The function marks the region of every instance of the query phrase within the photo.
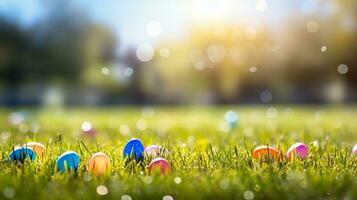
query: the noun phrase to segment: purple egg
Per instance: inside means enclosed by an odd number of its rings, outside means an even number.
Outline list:
[[[303,143],[295,143],[295,144],[291,146],[287,152],[287,156],[290,160],[293,154],[294,152],[295,154],[298,158],[303,159],[307,157],[308,155],[308,147]]]
[[[168,150],[157,145],[151,145],[147,147],[146,146],[145,151],[146,155],[149,156],[156,157],[160,155],[161,154],[165,155],[169,154]]]
[[[352,151],[356,156],[357,154],[357,144],[355,144],[352,150]]]

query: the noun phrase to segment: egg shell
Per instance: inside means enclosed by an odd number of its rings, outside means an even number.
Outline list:
[[[171,171],[171,166],[169,162],[166,159],[162,158],[156,158],[150,162],[148,166],[149,174],[158,173],[165,175],[170,173]]]
[[[10,160],[17,160],[21,162],[23,162],[25,159],[30,158],[31,160],[35,160],[36,158],[36,154],[33,150],[32,148],[28,147],[18,147],[14,149],[9,155]]]
[[[142,143],[139,139],[135,138],[132,138],[132,139],[128,141],[124,148],[123,152],[124,158],[134,159],[138,161],[142,161],[143,159],[144,149],[145,149]]]
[[[162,146],[154,145],[150,145],[145,148],[145,152],[147,156],[152,157],[156,157],[160,155],[160,154],[164,155],[168,155],[169,153],[167,149],[160,147]]]
[[[278,149],[274,147],[264,145],[256,147],[253,151],[252,157],[255,159],[264,158],[269,154],[270,157],[275,160],[278,160],[279,156],[280,153]]]
[[[357,154],[357,144],[355,144],[352,150],[352,151],[356,156]]]
[[[287,152],[287,154],[286,154],[289,159],[291,159],[294,155],[299,158],[302,159],[306,158],[308,155],[308,147],[303,143],[296,143],[290,147]]]
[[[41,156],[42,154],[45,150],[46,149],[44,145],[40,143],[36,142],[28,142],[27,144],[26,142],[26,146],[31,148],[35,151],[38,156]]]
[[[96,175],[104,175],[108,171],[110,164],[110,160],[108,156],[104,153],[100,152],[96,152],[98,153],[93,154],[89,161],[89,167],[88,169],[89,173]]]
[[[76,152],[72,151],[67,151],[58,157],[56,161],[57,168],[59,172],[64,172],[67,170],[72,170],[76,171],[78,168],[80,162],[80,158],[78,154]]]

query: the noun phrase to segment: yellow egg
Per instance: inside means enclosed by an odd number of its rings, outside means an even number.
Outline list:
[[[26,143],[26,146],[32,148],[35,152],[38,155],[36,156],[41,156],[42,154],[45,150],[46,149],[44,145],[40,143],[36,142],[30,142]]]
[[[89,165],[88,169],[89,173],[93,174],[94,175],[104,175],[108,170],[110,165],[110,161],[108,156],[104,153],[100,152],[93,154],[89,161]]]

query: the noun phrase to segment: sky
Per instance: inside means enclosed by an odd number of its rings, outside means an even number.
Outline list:
[[[318,6],[315,0],[294,1],[280,0],[149,0],[132,0],[128,1],[122,0],[74,0],[70,2],[89,13],[93,20],[106,24],[116,32],[123,46],[137,45],[141,43],[147,43],[151,44],[160,40],[184,38],[190,28],[199,25],[209,24],[213,22],[232,23],[247,24],[255,26],[264,23],[273,26],[278,26],[286,21],[291,14],[301,12],[307,15],[314,13]],[[0,14],[18,22],[25,27],[30,26],[43,16],[46,11],[43,8],[43,4],[47,2],[46,0],[2,0],[0,3]]]

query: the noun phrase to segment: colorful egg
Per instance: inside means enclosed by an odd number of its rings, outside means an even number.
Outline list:
[[[224,116],[224,118],[226,122],[230,127],[232,129],[237,125],[238,121],[238,116],[236,112],[229,110],[231,111],[227,111]]]
[[[125,146],[123,152],[124,158],[134,159],[137,161],[143,161],[144,147],[142,143],[139,139],[135,138],[132,138],[134,139],[129,140]]]
[[[287,154],[286,154],[289,159],[295,155],[297,157],[301,159],[303,159],[307,157],[308,155],[308,147],[303,143],[295,143],[295,144],[291,146],[287,152]]]
[[[80,162],[80,158],[78,154],[76,152],[72,151],[67,151],[57,158],[56,162],[57,168],[59,172],[63,172],[72,170],[75,171],[77,170]]]
[[[83,133],[85,136],[89,136],[94,138],[96,135],[96,131],[93,127],[91,123],[87,121],[86,121],[82,123],[81,128],[83,132]]]
[[[89,167],[88,169],[89,173],[96,175],[104,175],[108,170],[110,165],[110,161],[108,156],[104,153],[100,152],[93,154],[89,161]]]
[[[36,142],[28,142],[27,144],[26,142],[26,146],[31,148],[35,151],[38,156],[41,156],[42,154],[45,150],[46,149],[44,145],[40,143]]]
[[[14,149],[9,155],[10,160],[23,162],[25,159],[30,158],[31,160],[35,160],[36,156],[36,153],[29,147],[18,147]]]
[[[254,149],[252,157],[255,159],[264,158],[269,155],[269,157],[273,159],[274,160],[278,160],[279,156],[280,153],[278,149],[275,148],[270,146],[262,145],[263,146],[259,146]]]
[[[352,150],[352,151],[356,156],[357,154],[357,144],[355,144]]]
[[[167,149],[160,147],[162,146],[155,145],[151,145],[147,147],[146,146],[145,151],[146,155],[150,157],[156,157],[160,155],[160,154],[164,155],[168,155],[169,153]]]
[[[162,158],[156,158],[150,162],[148,166],[149,174],[153,174],[158,173],[163,174],[165,175],[170,173],[171,171],[171,167],[169,163],[166,159]]]

